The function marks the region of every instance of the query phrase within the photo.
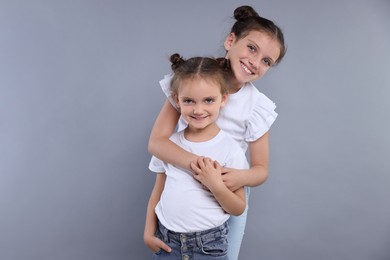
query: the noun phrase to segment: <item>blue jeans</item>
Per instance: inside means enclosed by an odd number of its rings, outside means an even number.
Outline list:
[[[248,209],[248,203],[250,190],[249,187],[245,187],[246,195],[246,206],[247,204],[245,211],[239,216],[231,216],[228,221],[229,227],[229,232],[228,237],[229,245],[228,252],[229,260],[237,260],[238,258],[240,249],[244,234],[246,224]]]
[[[153,260],[169,260],[173,259],[196,260],[209,259],[228,260],[227,252],[228,248],[227,236],[229,229],[227,222],[222,225],[205,231],[190,233],[179,233],[168,230],[160,223],[155,235],[171,247],[172,251],[169,253],[161,249],[157,252],[153,254]]]

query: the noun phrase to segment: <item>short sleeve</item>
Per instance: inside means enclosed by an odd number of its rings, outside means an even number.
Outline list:
[[[164,164],[161,160],[154,156],[152,156],[152,157],[149,164],[149,169],[153,172],[159,173],[164,172],[165,172]]]
[[[178,109],[176,103],[173,98],[172,95],[170,88],[170,83],[173,76],[172,74],[166,74],[163,79],[159,81],[161,88],[164,93],[172,105],[177,111]]]
[[[263,94],[259,93],[258,99],[256,101],[254,105],[254,109],[253,109],[251,114],[248,119],[246,129],[245,137],[245,141],[252,142],[256,140],[266,133],[270,128],[276,119],[278,115],[275,111],[276,106],[275,103]]]

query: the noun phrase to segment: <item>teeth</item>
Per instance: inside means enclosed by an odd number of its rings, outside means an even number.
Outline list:
[[[193,118],[196,120],[202,120],[206,118],[206,116],[194,116]]]
[[[241,66],[247,73],[252,75],[253,74],[245,65],[241,63]]]

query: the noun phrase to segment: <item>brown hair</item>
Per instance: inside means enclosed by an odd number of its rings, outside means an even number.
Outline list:
[[[267,33],[270,36],[276,38],[280,45],[280,54],[278,58],[275,63],[276,65],[281,61],[285,54],[287,50],[284,41],[284,36],[282,30],[273,22],[267,19],[262,17],[250,6],[240,6],[234,10],[234,17],[236,21],[231,29],[231,33],[235,34],[237,40],[241,39],[245,37],[252,31],[258,31]]]
[[[182,81],[195,78],[200,78],[214,81],[216,83],[220,86],[221,90],[221,94],[227,94],[229,89],[232,73],[228,59],[222,58],[200,57],[193,57],[186,60],[178,54],[176,53],[170,56],[171,66],[174,73],[173,77],[172,77],[170,86],[173,93],[177,95],[179,87]]]

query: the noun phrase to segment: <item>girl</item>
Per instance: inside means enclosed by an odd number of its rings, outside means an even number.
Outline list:
[[[177,53],[170,57],[174,74],[170,84],[176,106],[180,109],[181,116],[188,122],[188,126],[183,130],[173,134],[170,139],[176,144],[193,153],[205,155],[212,158],[199,158],[197,169],[203,173],[199,178],[200,182],[196,181],[188,171],[163,162],[153,157],[149,166],[152,171],[158,172],[155,185],[149,200],[144,235],[144,241],[154,253],[153,259],[227,259],[227,239],[228,227],[226,222],[230,215],[239,215],[245,210],[246,204],[245,193],[243,187],[231,192],[223,183],[220,164],[236,168],[245,168],[249,167],[244,153],[235,140],[217,126],[216,122],[221,108],[226,104],[229,80],[231,73],[227,60],[196,57],[184,61]]]
[[[229,101],[221,113],[217,123],[222,129],[230,134],[240,145],[245,153],[249,148],[250,170],[241,170],[224,167],[223,172],[223,180],[226,186],[233,191],[244,186],[254,187],[263,183],[268,178],[269,144],[269,135],[268,131],[277,116],[274,103],[255,88],[252,82],[258,79],[266,73],[268,69],[277,64],[281,61],[286,51],[283,34],[279,27],[269,20],[259,16],[250,6],[240,6],[234,12],[235,22],[230,33],[226,38],[224,44],[226,51],[226,57],[229,61],[234,75],[230,82]],[[151,132],[148,149],[150,153],[164,161],[185,169],[193,171],[195,178],[200,179],[203,173],[196,168],[198,156],[182,149],[169,140],[169,137],[175,129],[179,118],[179,113],[168,90],[169,75],[159,82],[168,98],[158,116]],[[240,217],[230,217],[229,222],[230,229],[229,238],[229,259],[237,259],[245,228],[247,213],[247,209]],[[180,117],[178,130],[182,130],[186,123],[184,119]]]

